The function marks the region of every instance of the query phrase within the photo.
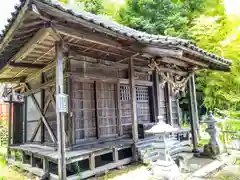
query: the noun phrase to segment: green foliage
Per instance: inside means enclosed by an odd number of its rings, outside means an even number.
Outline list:
[[[8,130],[7,126],[1,126],[0,124],[0,146],[5,145],[6,145],[6,144],[8,140]]]
[[[124,25],[143,31],[150,33],[171,36],[175,36],[192,40],[200,47],[208,51],[219,55],[229,59],[233,60],[233,64],[231,72],[202,71],[197,74],[197,90],[205,96],[199,99],[199,106],[205,106],[209,109],[217,108],[231,110],[233,111],[240,110],[240,60],[240,53],[239,49],[240,39],[240,18],[225,13],[224,0],[139,0],[125,0],[125,3],[121,3],[117,0],[73,0],[75,5],[80,9],[84,9],[90,12],[107,16],[110,18],[114,19]],[[68,0],[61,0],[63,2],[67,4]]]
[[[216,0],[197,0],[199,1],[191,0],[187,1],[181,0],[126,0],[126,3],[124,7],[120,9],[119,16],[117,20],[121,23],[139,30],[154,34],[169,35],[173,36],[188,37],[188,30],[191,25],[193,19],[197,17],[205,11],[206,7],[211,8],[215,7]]]

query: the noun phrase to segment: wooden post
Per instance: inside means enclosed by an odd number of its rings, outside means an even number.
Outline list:
[[[118,150],[115,146],[113,149],[113,158],[114,162],[117,162],[119,160],[119,156],[118,158],[119,154],[118,156]]]
[[[154,70],[152,75],[153,83],[154,100],[155,110],[155,121],[157,121],[157,118],[160,114],[160,96],[159,77],[158,72],[155,70]]]
[[[137,156],[137,152],[136,145],[138,141],[138,130],[137,113],[136,95],[135,81],[134,78],[133,60],[133,59],[134,58],[130,58],[129,61],[129,66],[128,70],[129,76],[129,83],[131,98],[131,110],[132,128],[132,135],[134,144],[133,147],[133,160],[136,161],[137,161],[138,157]]]
[[[9,160],[11,157],[11,152],[9,147],[12,143],[12,95],[10,95],[9,109],[8,124],[8,143],[7,156]]]
[[[197,148],[197,127],[198,115],[197,108],[196,93],[195,84],[194,75],[195,74],[191,75],[191,77],[189,81],[189,92],[190,106],[191,114],[190,112],[191,117],[190,115],[191,121],[190,119],[191,125],[192,136],[193,146],[193,152],[197,152],[198,151]]]
[[[45,114],[44,110],[45,100],[45,91],[43,88],[41,91],[41,105],[42,113]],[[44,125],[44,124],[41,120],[41,126],[40,130],[41,134],[41,143],[44,143],[45,139],[45,135],[44,128],[45,130]],[[44,73],[41,73],[41,84],[44,84],[45,82]]]
[[[168,119],[168,123],[171,125],[173,125],[172,110],[172,100],[170,90],[170,84],[168,83],[166,83],[166,96],[167,100],[166,98],[167,106],[167,113],[168,117],[167,115]]]
[[[176,98],[177,112],[177,118],[179,127],[181,127],[181,110],[179,104],[179,100],[180,99]]]
[[[57,140],[58,146],[58,172],[59,180],[65,180],[66,178],[66,168],[65,149],[65,114],[64,112],[60,112],[59,108],[60,104],[61,103],[59,98],[56,98],[56,105],[57,125],[57,132],[58,142]],[[56,52],[56,78],[56,94],[57,96],[64,93],[63,80],[63,46],[62,42],[58,42],[55,44]]]
[[[27,140],[27,98],[25,95],[24,99],[23,110],[23,142],[24,144]]]
[[[68,95],[68,106],[69,104],[68,108],[69,112],[68,113],[68,120],[67,118],[68,124],[67,123],[68,128],[69,145],[71,147],[74,143],[75,145],[75,129],[73,129],[73,122],[74,124],[72,117],[72,76],[68,76],[67,79],[67,92],[66,92]],[[71,62],[69,58],[66,61],[66,70],[67,72],[71,72]]]
[[[43,170],[45,173],[49,172],[49,162],[47,158],[45,157],[43,157]]]
[[[94,170],[95,168],[95,157],[94,153],[91,153],[89,156],[89,164],[90,162],[89,166],[91,170]]]
[[[9,116],[8,121],[8,145],[11,145],[13,141],[12,132],[12,122],[13,124],[12,119],[12,105],[13,107],[12,99],[12,95],[10,95],[9,110],[9,114],[8,118]]]
[[[121,108],[120,95],[120,80],[118,80],[116,87],[116,103],[117,103],[116,107],[117,107],[116,111],[118,123],[118,132],[119,136],[122,136],[123,135],[122,122],[120,108]]]

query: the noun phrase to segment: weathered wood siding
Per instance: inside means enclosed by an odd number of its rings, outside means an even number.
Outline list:
[[[97,96],[96,95],[97,103],[97,113],[99,125],[99,135],[100,137],[104,137],[117,136],[117,121],[116,110],[117,112],[116,105],[116,83],[106,83],[96,82],[96,86]]]
[[[83,82],[80,80],[75,76],[73,76],[72,79],[73,83],[72,84],[72,97],[73,95],[72,101],[72,105],[73,121],[75,129],[75,135],[76,141],[83,139],[96,138],[96,128],[95,105],[95,101],[94,92],[95,94],[94,85],[94,81],[91,81]]]

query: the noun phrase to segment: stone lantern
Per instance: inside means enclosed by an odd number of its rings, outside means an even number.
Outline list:
[[[203,156],[214,157],[218,155],[223,153],[224,149],[224,147],[219,138],[219,134],[217,128],[217,122],[214,118],[212,112],[210,111],[207,118],[202,122],[207,124],[207,127],[206,132],[210,135],[210,139],[208,143],[205,146],[204,144],[203,152],[202,152],[199,154]]]
[[[179,143],[175,142],[177,141],[172,139],[170,133],[172,133],[178,131],[178,128],[175,128],[170,125],[165,123],[160,116],[158,119],[159,120],[158,124],[154,126],[150,129],[146,131],[146,133],[150,133],[155,135],[156,139],[155,141],[152,145],[155,150],[158,154],[157,158],[153,160],[150,162],[152,173],[154,177],[161,177],[169,179],[177,179],[179,176],[180,171],[179,171],[178,167],[170,155],[170,149],[171,149]]]

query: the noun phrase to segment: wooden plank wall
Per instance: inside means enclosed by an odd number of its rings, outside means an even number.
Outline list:
[[[71,59],[71,68],[73,85],[72,86],[72,91],[73,99],[72,104],[73,120],[75,131],[75,138],[76,142],[88,139],[104,138],[117,136],[121,134],[120,129],[118,126],[118,118],[121,119],[123,134],[131,134],[131,125],[132,127],[130,109],[131,109],[130,102],[130,93],[128,84],[121,84],[118,90],[118,78],[127,78],[128,74],[126,70],[119,71],[112,68],[102,69],[98,66]],[[150,87],[146,86],[136,86],[138,117],[140,123],[150,122],[152,117],[149,96]],[[137,80],[149,80],[149,74],[145,73],[136,73],[135,75]],[[118,92],[119,94],[119,106],[118,103]],[[89,61],[94,59],[90,58]]]

